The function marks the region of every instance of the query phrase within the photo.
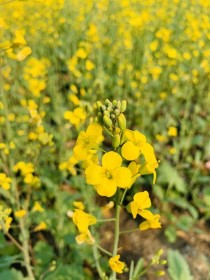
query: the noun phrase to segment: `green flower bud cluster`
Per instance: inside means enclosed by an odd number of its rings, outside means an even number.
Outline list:
[[[123,131],[126,127],[126,121],[125,117],[123,113],[125,112],[127,104],[126,100],[121,101],[113,100],[113,102],[109,101],[111,100],[106,99],[104,104],[103,104],[99,101],[97,101],[98,115],[99,122],[107,128],[112,131],[113,131],[116,126],[119,126]]]
[[[126,119],[124,113],[126,109],[127,104],[126,100],[119,101],[115,100],[114,99],[112,103],[109,99],[106,99],[103,105],[99,100],[96,104],[97,106],[98,112],[97,114],[99,123],[105,127],[108,132],[113,136],[112,143],[114,148],[116,148],[120,145],[121,141],[121,137],[123,133],[123,132],[126,128]]]

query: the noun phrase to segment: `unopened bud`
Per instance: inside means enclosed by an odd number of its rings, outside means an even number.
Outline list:
[[[119,127],[123,130],[127,129],[126,128],[126,119],[124,115],[124,114],[121,113],[118,117],[118,121]]]
[[[106,110],[106,106],[104,105],[102,105],[101,108],[102,112]]]
[[[113,103],[113,107],[116,107],[117,105],[117,100],[113,100],[112,105]]]
[[[115,109],[114,112],[116,116],[119,116],[120,114],[120,110],[119,109]]]
[[[125,112],[127,105],[127,101],[126,100],[122,100],[121,105],[121,111],[122,113]]]
[[[112,121],[108,116],[104,115],[103,118],[103,120],[104,124],[108,126],[109,127],[113,126],[112,125]]]
[[[117,107],[120,111],[121,107],[121,101],[117,101]]]
[[[117,134],[115,135],[114,136],[112,142],[113,147],[116,148],[120,145],[120,139],[121,141],[120,136],[121,135]]]
[[[96,102],[96,104],[99,111],[100,109],[103,105],[100,101],[99,101]]]
[[[108,116],[109,117],[110,117],[110,113],[106,110],[104,111],[104,115]]]
[[[115,114],[111,113],[113,114],[110,115],[111,119],[115,119]]]

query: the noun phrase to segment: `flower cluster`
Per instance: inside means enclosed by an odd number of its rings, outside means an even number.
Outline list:
[[[0,207],[0,230],[4,230],[2,231],[8,232],[9,229],[12,221],[12,217],[11,219],[10,215],[12,211],[12,209],[10,208],[4,208],[1,204]]]
[[[20,173],[23,177],[23,179],[24,183],[28,184],[34,187],[39,187],[40,185],[40,180],[38,176],[34,175],[35,169],[33,164],[31,163],[26,163],[22,161],[19,161],[13,168],[14,172],[16,172],[20,171]]]

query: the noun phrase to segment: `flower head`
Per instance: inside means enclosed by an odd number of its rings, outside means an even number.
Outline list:
[[[146,142],[146,138],[143,134],[138,131],[137,130],[133,131],[127,129],[125,132],[125,136],[127,140],[122,147],[121,153],[124,158],[131,161],[136,159],[140,156],[142,147]]]
[[[138,214],[143,217],[147,219],[151,217],[152,217],[152,213],[148,210],[145,209],[152,207],[151,206],[151,201],[149,197],[149,193],[146,191],[142,192],[139,192],[135,194],[133,200],[129,205],[131,212],[133,216],[133,218],[136,218],[137,214]]]
[[[110,197],[114,195],[117,190],[117,187],[124,188],[128,188],[131,186],[131,182],[132,174],[129,168],[123,167],[121,167],[122,162],[122,158],[121,157],[118,153],[111,151],[103,155],[102,160],[102,166],[94,164],[90,165],[85,171],[87,182],[95,187],[96,190],[99,195],[104,196]]]
[[[120,255],[118,255],[111,257],[109,260],[109,264],[111,268],[114,272],[121,273],[123,273],[123,270],[125,266],[125,263],[120,261],[119,258],[120,260]]]
[[[159,222],[160,216],[159,214],[154,214],[156,215],[151,214],[153,215],[150,217],[151,218],[143,222],[139,225],[139,229],[142,230],[146,230],[152,228],[152,229],[161,228],[161,223]]]
[[[96,154],[98,147],[103,140],[104,139],[102,133],[102,127],[98,124],[94,123],[89,125],[86,131],[81,131],[77,139],[76,145],[73,150],[75,158],[78,160],[83,161],[87,158]]]
[[[73,214],[73,222],[77,227],[80,232],[83,233],[88,231],[88,227],[91,225],[95,224],[97,221],[95,217],[81,210],[78,209],[77,208]]]

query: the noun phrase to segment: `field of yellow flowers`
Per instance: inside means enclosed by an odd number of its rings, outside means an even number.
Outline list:
[[[210,0],[81,0],[45,0],[0,0],[0,280],[31,280],[86,280],[99,279],[106,280],[127,279],[131,280],[146,279],[152,280],[161,275],[163,279],[180,280],[210,280],[209,222],[210,218],[210,72]],[[155,245],[153,250],[144,250],[161,236],[166,240]],[[201,267],[193,268],[189,258],[190,253]],[[183,239],[191,251],[187,253],[180,249]],[[193,240],[200,240],[200,247],[193,248]],[[133,249],[128,249],[128,242],[132,243]]]

